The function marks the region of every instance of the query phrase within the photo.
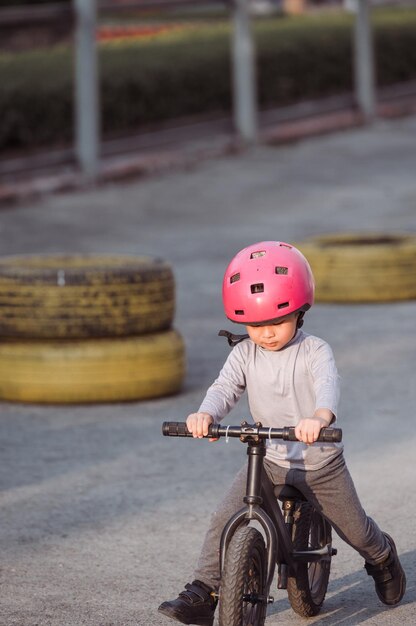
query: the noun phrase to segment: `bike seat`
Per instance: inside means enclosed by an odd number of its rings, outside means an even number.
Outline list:
[[[287,500],[306,501],[306,499],[302,493],[296,488],[290,485],[276,485],[274,488],[274,494],[280,501]]]

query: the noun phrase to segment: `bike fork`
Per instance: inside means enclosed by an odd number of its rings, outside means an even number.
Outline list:
[[[249,523],[250,521],[255,520],[259,522],[265,532],[267,544],[266,584],[265,589],[269,589],[273,579],[277,553],[277,534],[275,526],[269,516],[261,507],[263,500],[261,493],[261,489],[263,466],[263,459],[265,455],[265,445],[263,440],[255,441],[249,440],[247,452],[249,457],[248,461],[247,484],[246,494],[244,498],[244,502],[246,506],[236,513],[227,523],[222,533],[220,549],[220,571],[223,571],[226,551],[230,540],[236,530],[240,525]]]

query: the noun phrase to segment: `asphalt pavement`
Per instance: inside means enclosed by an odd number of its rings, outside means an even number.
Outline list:
[[[177,307],[175,325],[186,341],[188,368],[182,392],[176,396],[143,402],[85,406],[41,406],[0,403],[0,526],[1,626],[167,626],[172,622],[156,613],[159,602],[175,596],[190,579],[211,511],[235,472],[245,460],[245,448],[236,440],[216,442],[168,439],[160,435],[163,420],[181,420],[199,405],[206,387],[216,375],[230,348],[216,331],[233,326],[224,320],[221,303],[221,279],[228,260],[243,246],[266,239],[297,241],[315,234],[344,231],[416,232],[416,117],[409,117],[306,140],[289,146],[261,146],[241,153],[207,160],[161,175],[46,197],[0,208],[1,254],[78,252],[144,254],[164,257],[173,264],[176,279]],[[360,556],[336,537],[337,555],[334,559],[328,595],[322,614],[307,621],[320,626],[392,625],[413,626],[416,622],[415,425],[416,301],[367,305],[316,304],[306,317],[304,330],[323,337],[333,346],[343,385],[339,424],[343,428],[346,457],[366,511],[394,537],[408,577],[407,595],[399,606],[387,609],[377,598]],[[307,623],[291,611],[284,592],[276,589],[266,624],[284,626]],[[243,399],[226,423],[239,423],[249,412]]]

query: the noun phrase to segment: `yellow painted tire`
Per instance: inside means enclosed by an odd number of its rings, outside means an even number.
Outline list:
[[[53,341],[4,341],[0,343],[0,398],[7,401],[48,404],[64,404],[132,401],[170,395],[180,390],[185,372],[185,350],[183,340],[178,332],[171,330],[164,332],[145,335],[132,338]]]
[[[323,302],[383,302],[416,299],[416,235],[408,234],[356,233],[343,233],[318,236],[295,244],[303,253],[310,263],[316,281],[316,300]]]
[[[175,289],[172,268],[166,261],[152,257],[81,255],[54,256],[50,255],[38,256],[25,255],[0,258],[0,337],[24,339],[123,337],[160,331],[170,328],[174,317],[175,301]]]

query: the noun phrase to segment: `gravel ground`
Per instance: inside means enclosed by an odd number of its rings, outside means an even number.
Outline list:
[[[156,613],[160,601],[175,596],[191,575],[211,509],[245,456],[245,449],[234,439],[229,444],[162,438],[161,423],[167,419],[181,420],[196,407],[229,350],[224,340],[216,337],[218,329],[231,326],[223,318],[220,296],[221,275],[229,258],[244,245],[265,239],[298,240],[316,233],[349,230],[416,231],[416,121],[414,117],[379,124],[279,148],[260,147],[237,156],[205,162],[186,171],[70,194],[57,195],[0,211],[1,254],[63,252],[106,252],[160,255],[173,262],[177,283],[177,312],[175,324],[187,345],[188,371],[183,392],[175,397],[127,404],[65,407],[0,404],[1,502],[0,512],[1,586],[0,625],[5,626],[166,626],[172,622]],[[416,302],[368,305],[316,305],[307,316],[305,330],[325,337],[333,346],[342,380],[340,423],[343,429],[347,460],[367,512],[395,538],[408,578],[408,591],[402,604],[390,610],[379,602],[359,556],[337,538],[328,598],[321,614],[308,622],[319,626],[371,624],[379,626],[416,624],[416,535],[414,407],[416,403],[414,379]],[[267,623],[283,626],[307,622],[292,613],[284,593],[276,590]],[[244,399],[226,422],[237,423],[249,414]]]

